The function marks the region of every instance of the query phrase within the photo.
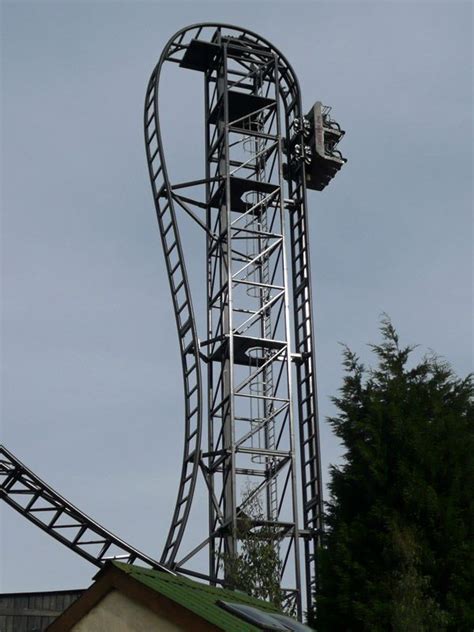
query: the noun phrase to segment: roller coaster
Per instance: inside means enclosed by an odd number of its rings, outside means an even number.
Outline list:
[[[223,24],[205,23],[184,28],[169,39],[150,78],[145,96],[144,127],[147,162],[176,323],[182,368],[184,399],[184,451],[177,500],[160,561],[138,551],[90,519],[42,481],[5,448],[0,448],[0,496],[13,508],[57,540],[99,567],[109,558],[141,564],[167,572],[187,574],[215,584],[233,585],[229,562],[240,554],[243,522],[250,533],[271,533],[286,609],[299,616],[312,605],[318,584],[317,549],[321,545],[323,509],[311,288],[307,189],[323,190],[346,162],[336,147],[345,133],[330,115],[330,109],[318,102],[304,115],[298,81],[288,61],[271,43],[249,30]],[[160,128],[159,94],[162,69],[172,65],[203,74],[204,82],[205,171],[192,181],[171,183]],[[206,254],[206,331],[199,337],[181,234],[183,216],[190,217],[201,235]],[[205,487],[208,500],[208,523],[197,545],[185,551],[184,539],[197,484]],[[207,558],[207,569],[202,566],[203,552]]]

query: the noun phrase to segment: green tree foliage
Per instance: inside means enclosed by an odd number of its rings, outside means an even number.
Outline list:
[[[448,365],[431,354],[410,369],[413,347],[400,348],[397,334],[389,320],[384,318],[381,325],[382,343],[371,347],[378,361],[375,369],[366,369],[348,348],[344,353],[345,376],[339,397],[333,399],[339,413],[329,421],[346,450],[343,466],[331,468],[331,499],[327,506],[325,546],[320,555],[320,589],[317,598],[317,629],[321,631],[382,631],[407,632],[442,631],[471,632],[474,628],[474,551],[473,547],[474,481],[473,384],[470,376],[463,380],[456,377]]]
[[[252,596],[272,602],[277,608],[282,608],[283,594],[280,585],[281,563],[278,551],[279,543],[278,530],[273,526],[266,524],[261,496],[253,494],[254,490],[249,486],[244,495],[241,506],[245,508],[245,512],[241,512],[238,521],[239,553],[235,556],[224,554],[220,562],[225,565],[227,579],[234,588],[242,591]]]

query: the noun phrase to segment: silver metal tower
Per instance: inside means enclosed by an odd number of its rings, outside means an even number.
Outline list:
[[[175,513],[161,562],[177,570],[208,578],[212,583],[229,581],[225,560],[239,554],[239,518],[254,519],[253,528],[270,527],[275,534],[281,565],[281,583],[288,605],[301,614],[304,577],[307,606],[311,604],[317,585],[316,551],[321,537],[322,502],[307,213],[306,187],[322,190],[346,161],[335,148],[343,133],[319,102],[303,117],[298,83],[290,64],[269,42],[246,30],[220,24],[200,24],[183,29],[168,42],[149,82],[145,107],[145,135],[151,180],[177,323],[182,358],[186,407],[185,459]],[[158,91],[162,66],[170,62],[203,74],[205,102],[205,178],[174,184],[169,181],[159,127]],[[178,207],[194,218],[205,234],[207,262],[207,331],[198,338],[177,219]],[[182,556],[178,555],[199,471],[205,479],[209,500],[209,526],[199,545]],[[188,563],[205,547],[209,554],[208,574],[188,569]],[[264,509],[264,518],[249,516],[248,507],[257,496]],[[202,184],[203,194],[198,200],[193,192]],[[201,436],[208,442],[201,448]]]
[[[330,117],[330,109],[317,102],[304,117],[298,80],[284,56],[269,42],[250,31],[231,26],[205,23],[184,28],[171,38],[152,74],[146,92],[144,120],[147,160],[176,321],[183,374],[185,412],[183,460],[177,502],[160,562],[150,558],[99,525],[47,485],[0,445],[0,498],[47,533],[98,567],[110,559],[141,563],[167,572],[185,573],[219,585],[231,582],[228,562],[240,553],[242,521],[254,532],[271,533],[286,607],[301,618],[304,605],[310,609],[318,586],[317,551],[322,535],[322,497],[306,189],[322,190],[346,161],[336,148],[344,133]],[[160,129],[159,92],[162,67],[171,63],[203,74],[205,113],[204,173],[194,181],[170,183]],[[191,217],[202,232],[206,258],[206,331],[198,335],[179,224],[182,212]],[[200,541],[192,550],[184,551],[184,536],[198,480],[207,488],[209,522],[203,526]],[[263,511],[256,516],[250,509],[256,498]],[[195,562],[206,551],[207,569]]]

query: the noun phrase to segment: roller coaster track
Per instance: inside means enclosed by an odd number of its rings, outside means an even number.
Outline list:
[[[243,45],[263,48],[278,57],[280,80],[279,91],[283,102],[286,127],[289,131],[293,121],[302,119],[301,95],[297,78],[285,57],[266,40],[251,31],[224,24],[212,23],[201,23],[182,29],[169,40],[151,76],[146,93],[144,119],[146,152],[153,195],[168,275],[177,328],[183,373],[185,400],[185,431],[183,464],[177,502],[161,562],[172,568],[184,533],[200,465],[200,447],[202,428],[202,387],[199,344],[193,311],[191,294],[177,220],[176,201],[181,206],[174,190],[198,182],[172,185],[168,175],[159,123],[159,88],[161,71],[165,62],[180,64],[191,42],[212,42],[217,29],[226,38],[235,38]],[[298,388],[298,402],[303,498],[303,523],[306,534],[305,545],[306,589],[308,597],[315,592],[316,584],[316,551],[321,535],[322,502],[313,333],[306,194],[304,163],[288,185],[291,202],[289,207],[291,238],[294,317],[296,349],[299,359],[297,366]]]
[[[31,471],[4,447],[0,445],[0,498],[34,524],[54,538],[93,564],[100,567],[108,560],[117,559],[125,563],[137,562],[149,567],[167,572],[171,572],[157,561],[142,553],[105,529],[66,500]]]
[[[203,389],[200,364],[205,357],[201,354],[188,277],[178,223],[177,206],[190,213],[201,227],[208,231],[206,224],[191,212],[188,201],[206,210],[205,206],[176,193],[177,189],[209,183],[205,180],[172,185],[168,175],[159,123],[159,90],[161,71],[165,62],[180,64],[191,42],[212,43],[217,30],[224,38],[237,40],[240,45],[263,49],[278,59],[279,85],[286,130],[290,130],[295,121],[302,121],[301,95],[297,78],[285,57],[266,40],[250,31],[225,24],[201,23],[182,29],[169,40],[150,78],[145,97],[144,121],[147,162],[175,316],[181,357],[184,391],[184,440],[183,459],[178,495],[170,527],[160,562],[141,553],[102,527],[66,500],[29,470],[5,448],[0,446],[0,497],[22,515],[60,542],[98,567],[111,558],[131,563],[136,561],[154,568],[187,572],[181,565],[193,556],[193,551],[180,561],[176,561],[189,516],[197,479],[201,469],[205,472],[201,449],[203,418]],[[300,437],[301,480],[303,495],[303,529],[307,604],[311,602],[317,583],[316,551],[321,535],[322,501],[312,311],[309,242],[304,160],[288,181],[286,207],[288,211],[290,228],[295,354],[297,377],[298,421]]]

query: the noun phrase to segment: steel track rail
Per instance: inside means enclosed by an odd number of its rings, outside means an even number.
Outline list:
[[[171,571],[158,562],[128,544],[104,528],[65,499],[30,470],[3,446],[0,446],[0,498],[23,516],[57,540],[93,564],[100,567],[108,560],[115,559],[131,564],[137,562],[149,567],[170,573]]]
[[[153,194],[168,274],[177,327],[182,362],[185,394],[185,431],[183,464],[177,502],[161,561],[170,566],[174,563],[184,532],[190,509],[199,468],[202,421],[202,385],[199,364],[199,347],[190,291],[172,193],[172,188],[167,171],[159,123],[158,95],[161,71],[165,62],[179,63],[192,39],[211,42],[217,28],[227,36],[241,39],[244,43],[263,48],[277,56],[281,79],[279,88],[283,103],[287,130],[293,121],[302,117],[301,93],[296,75],[287,60],[271,43],[251,31],[230,25],[217,23],[200,23],[185,28],[177,32],[167,43],[149,81],[145,102],[145,139],[147,158]],[[288,186],[292,203],[290,211],[290,235],[291,239],[295,343],[300,359],[297,368],[298,387],[297,392],[301,458],[301,474],[303,493],[303,519],[305,534],[305,565],[307,604],[312,603],[317,583],[317,569],[316,550],[320,540],[322,525],[322,487],[320,463],[318,417],[316,395],[316,377],[308,234],[308,225],[304,162]],[[179,290],[184,298],[180,304],[178,298]],[[194,395],[196,404],[190,404]]]
[[[148,86],[145,99],[144,118],[145,143],[150,179],[169,283],[176,322],[183,375],[185,414],[185,429],[183,459],[178,495],[166,542],[161,558],[162,563],[172,568],[180,545],[188,519],[194,492],[199,467],[202,427],[202,386],[199,351],[199,345],[189,283],[175,210],[175,202],[165,164],[158,118],[158,99],[159,75],[166,53],[166,48],[159,63],[152,74]]]
[[[179,62],[192,38],[210,42],[216,29],[224,30],[227,37],[240,38],[244,44],[264,48],[277,56],[281,81],[279,86],[288,130],[293,120],[302,118],[301,96],[297,78],[285,57],[266,40],[248,30],[217,23],[202,23],[181,30],[169,40],[151,76],[146,93],[144,118],[147,161],[176,320],[182,365],[185,397],[185,429],[183,462],[178,496],[170,528],[160,563],[135,549],[102,527],[66,500],[29,470],[4,447],[0,446],[0,498],[44,531],[95,565],[100,566],[108,559],[121,559],[129,563],[136,561],[167,572],[174,565],[189,515],[201,459],[202,410],[202,388],[199,346],[190,290],[175,209],[175,200],[166,167],[159,123],[158,97],[161,69],[165,62]],[[307,209],[304,162],[289,184],[293,290],[295,343],[299,359],[297,367],[298,387],[298,419],[300,436],[307,605],[312,602],[317,583],[317,568],[316,551],[322,528],[322,503],[313,329]]]

